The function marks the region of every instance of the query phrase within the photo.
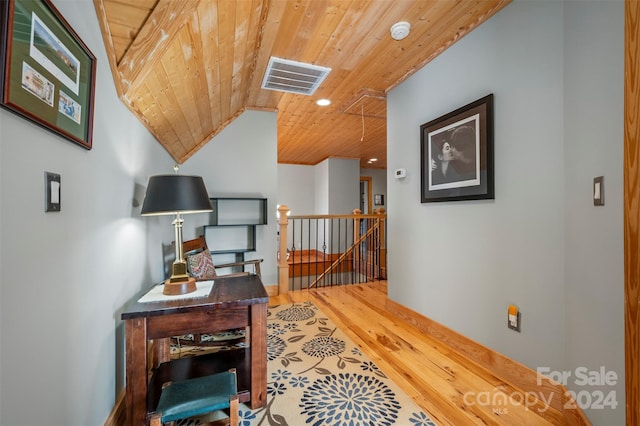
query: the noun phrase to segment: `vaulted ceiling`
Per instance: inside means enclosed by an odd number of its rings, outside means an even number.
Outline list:
[[[183,163],[245,110],[277,111],[278,143],[278,163],[314,165],[329,157],[359,158],[363,167],[386,168],[386,93],[509,3],[510,0],[94,0],[117,92],[120,98],[178,163]],[[331,72],[313,95],[294,94],[260,88],[271,56],[331,68]],[[398,41],[390,36],[390,27],[398,21],[407,21],[411,27],[410,36]],[[331,106],[321,107],[315,104],[319,98],[331,99]]]

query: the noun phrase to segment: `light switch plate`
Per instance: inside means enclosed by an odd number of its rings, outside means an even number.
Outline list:
[[[49,172],[45,172],[45,212],[59,212],[61,209],[61,176],[58,174]]]
[[[594,177],[593,184],[593,198],[594,206],[604,206],[604,176]]]

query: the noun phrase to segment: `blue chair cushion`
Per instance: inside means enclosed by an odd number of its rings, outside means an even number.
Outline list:
[[[223,409],[230,408],[230,397],[237,394],[236,374],[227,370],[226,372],[181,381],[173,382],[162,390],[157,410],[162,416],[162,423],[179,420]]]

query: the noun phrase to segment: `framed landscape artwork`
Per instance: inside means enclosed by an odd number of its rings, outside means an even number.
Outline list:
[[[491,94],[420,126],[421,138],[421,203],[465,200],[494,199],[493,115],[493,95]]]
[[[49,0],[0,0],[0,59],[1,63],[0,76],[1,106],[87,149],[92,149],[93,112],[96,65],[95,57]]]

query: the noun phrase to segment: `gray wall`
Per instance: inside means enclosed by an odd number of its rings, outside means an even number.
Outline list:
[[[314,210],[315,214],[330,214],[329,197],[330,180],[329,173],[329,160],[326,160],[313,167],[314,171],[314,189],[315,195]]]
[[[515,1],[394,90],[388,95],[388,141],[388,170],[405,167],[409,174],[403,181],[388,177],[389,205],[389,296],[394,300],[532,368],[568,371],[573,374],[566,384],[571,389],[595,398],[596,387],[578,388],[575,379],[576,368],[597,369],[600,365],[617,373],[619,385],[602,389],[615,394],[618,409],[586,410],[595,424],[623,424],[624,415],[623,380],[622,171],[623,2],[619,1],[597,2]],[[495,200],[420,204],[419,125],[490,93],[495,94]],[[591,178],[605,174],[607,206],[595,208],[591,196]],[[513,303],[522,311],[522,333],[512,332],[506,328],[506,308]]]
[[[282,164],[278,164],[278,192],[277,199],[279,204],[287,205],[290,209],[292,215],[308,215],[315,214],[314,206],[315,202],[315,179],[314,166]]]
[[[183,164],[180,170],[186,174],[202,175],[211,197],[248,197],[267,198],[268,214],[267,225],[256,227],[256,251],[244,254],[246,259],[264,259],[261,267],[262,279],[265,285],[277,285],[276,256],[277,251],[276,242],[277,224],[276,217],[277,193],[277,114],[268,112],[246,111]],[[204,214],[195,218],[185,217],[185,239],[195,235],[196,228],[208,223],[208,215]]]
[[[0,333],[3,344],[0,353],[0,425],[102,425],[113,407],[117,393],[123,386],[124,372],[123,330],[118,313],[134,294],[153,281],[161,279],[161,243],[172,238],[171,225],[143,219],[134,205],[134,197],[141,203],[140,189],[151,175],[171,169],[172,161],[165,151],[117,98],[92,2],[88,1],[54,1],[59,10],[98,58],[93,149],[88,151],[5,110],[0,110],[0,224],[1,234],[0,275]],[[44,213],[44,171],[61,174],[61,213]]]
[[[328,182],[328,213],[333,214],[352,214],[353,210],[359,208],[359,159],[354,159],[329,158],[327,161],[329,165]]]
[[[387,197],[387,169],[360,168],[360,176],[368,177],[372,177],[372,198],[377,194],[382,194],[384,197],[384,204],[376,206],[374,200],[372,199],[372,212],[381,207],[386,209]]]
[[[622,1],[607,2],[603,1],[591,2],[572,1],[565,3],[564,24],[565,28],[564,99],[565,111],[564,140],[565,162],[565,289],[566,365],[569,372],[580,366],[596,372],[603,365],[607,371],[617,372],[618,386],[579,386],[574,375],[567,383],[582,397],[600,390],[605,396],[615,392],[618,409],[615,414],[607,409],[592,409],[587,414],[596,425],[624,424],[624,288],[623,211],[623,145],[624,5]],[[592,207],[592,179],[597,176],[605,176],[605,207]]]
[[[287,205],[291,210],[293,215],[301,215],[324,214],[328,211],[328,189],[330,184],[329,177],[329,159],[315,166],[283,164],[278,164],[278,203]],[[346,176],[338,173],[332,174],[332,191],[341,192],[340,197],[345,199],[353,195],[353,185],[345,183],[353,179],[353,170],[354,164],[341,162],[345,167]],[[360,169],[360,176],[372,176],[373,193],[384,193],[386,202],[386,170],[378,169]],[[351,199],[347,200],[343,209],[352,209],[347,214],[357,207],[359,188],[355,200]],[[339,214],[331,210],[330,214]],[[320,207],[315,206],[318,200]],[[355,184],[359,182],[359,177]]]
[[[352,159],[330,158],[314,166],[278,164],[278,204],[287,205],[291,210],[293,216],[321,214],[350,214],[358,207],[359,199],[359,161]],[[305,241],[304,236],[309,235],[308,224],[304,222],[296,224],[296,231],[291,230],[287,236],[287,247],[313,247],[316,243],[314,235],[310,237],[311,241]]]
[[[389,94],[389,171],[403,166],[409,171],[405,180],[388,179],[390,297],[530,366],[570,370],[603,366],[618,373],[617,410],[590,410],[588,414],[595,424],[623,424],[622,235],[622,72],[623,2],[531,2],[522,0],[512,4]],[[118,314],[139,290],[163,278],[162,246],[174,239],[169,219],[138,217],[144,187],[150,175],[170,172],[173,161],[116,97],[92,2],[54,0],[57,7],[98,58],[94,150],[86,151],[2,109],[0,116],[0,425],[102,425],[124,383],[123,327]],[[496,95],[496,200],[428,205],[419,204],[420,173],[418,127],[423,123],[490,92]],[[271,194],[280,190],[273,148],[274,114],[249,112],[239,122],[254,121],[261,131],[231,127],[182,166],[183,173],[202,173],[212,195],[254,193],[270,198],[269,224],[273,223]],[[44,213],[44,171],[62,174],[62,213]],[[523,311],[522,334],[506,330],[506,305],[516,302]],[[605,175],[606,207],[593,208],[591,201],[591,178]],[[265,226],[262,243],[267,257],[276,234]],[[253,170],[243,166],[257,167],[261,175],[246,180]],[[257,164],[253,152],[267,157]],[[354,201],[357,208],[357,174]]]
[[[1,238],[0,273],[0,342],[5,342],[0,349],[0,425],[100,425],[106,420],[125,381],[124,328],[119,316],[123,308],[139,291],[164,278],[163,247],[170,244],[174,237],[170,217],[140,217],[140,207],[149,175],[172,173],[174,162],[161,146],[117,98],[92,1],[87,0],[57,1],[55,5],[98,58],[93,150],[87,151],[4,110],[0,110],[0,234]],[[257,255],[264,258],[263,275],[266,283],[275,283],[275,259],[276,249],[275,208],[277,188],[276,117],[274,113],[247,111],[181,167],[181,174],[202,174],[211,196],[260,196],[269,198],[268,226],[258,227]],[[44,213],[44,171],[58,172],[62,178],[62,212]],[[207,221],[207,215],[185,215],[185,237],[193,236],[198,223]]]

